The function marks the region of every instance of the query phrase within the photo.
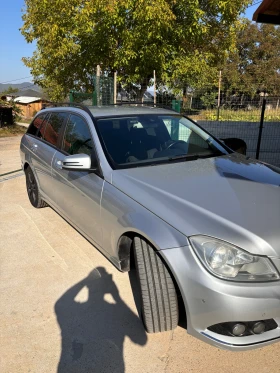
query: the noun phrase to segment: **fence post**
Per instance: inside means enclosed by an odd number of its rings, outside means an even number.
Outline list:
[[[260,123],[258,139],[256,153],[256,159],[259,159],[260,148],[261,144],[262,134],[264,119],[265,110],[266,106],[266,98],[263,98],[261,113]]]
[[[156,106],[156,72],[154,69],[153,73],[154,77],[153,75],[154,81],[154,106]]]
[[[115,70],[114,75],[114,102],[112,103],[116,104],[117,102],[117,73]]]
[[[70,92],[69,97],[70,103],[73,103],[74,101],[74,97],[73,92],[71,89]]]
[[[101,68],[100,70],[100,65],[97,65],[96,78],[96,83],[97,99],[97,106],[100,106],[100,72]]]
[[[221,96],[220,98],[221,90],[221,85],[222,73],[220,69],[219,74],[219,78],[218,91],[218,95],[217,110],[217,121],[219,121],[220,110],[220,106]]]

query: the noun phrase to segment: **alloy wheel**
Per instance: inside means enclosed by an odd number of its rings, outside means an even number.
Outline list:
[[[38,190],[37,189],[37,184],[34,176],[32,172],[28,171],[30,172],[27,172],[27,190],[29,198],[32,204],[35,205],[36,203]]]

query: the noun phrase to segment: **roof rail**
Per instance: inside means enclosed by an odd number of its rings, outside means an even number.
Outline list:
[[[155,104],[152,102],[137,102],[129,101],[127,102],[118,102],[114,104],[109,104],[109,106],[113,106],[132,105],[137,105],[153,107],[166,109],[177,112],[178,114],[178,112],[171,107],[167,105],[161,104]]]
[[[51,103],[46,103],[42,105],[42,110],[48,107],[76,107],[81,109],[87,112],[87,113],[91,115],[91,113],[88,107],[85,105],[78,103],[65,102],[63,103],[49,102]]]
[[[159,104],[155,104],[151,102],[133,102],[129,101],[131,102],[120,102],[113,104],[103,105],[106,106],[130,106],[130,105],[154,107],[166,109],[179,113],[171,107],[167,105]],[[51,103],[46,103],[42,105],[42,109],[44,109],[48,107],[64,107],[62,106],[71,107],[76,107],[81,109],[88,113],[90,115],[92,115],[91,111],[89,110],[88,106],[84,105],[85,104],[66,102],[62,103],[50,102]]]

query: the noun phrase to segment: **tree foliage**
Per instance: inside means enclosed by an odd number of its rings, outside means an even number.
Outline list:
[[[9,86],[6,90],[2,91],[1,93],[2,97],[3,95],[7,95],[19,92],[19,89],[18,88],[14,88],[11,86]]]
[[[71,89],[82,89],[86,92],[92,90],[92,78],[97,64],[101,65],[102,70],[110,74],[115,70],[128,81],[143,82],[152,77],[153,70],[156,70],[158,80],[170,80],[177,85],[189,83],[198,83],[201,77],[206,76],[211,66],[215,66],[225,57],[225,52],[234,48],[236,31],[241,25],[238,17],[252,0],[84,0],[25,0],[26,8],[23,16],[24,24],[21,30],[27,41],[37,43],[37,48],[32,57],[23,59],[25,64],[29,67],[36,83],[47,89],[51,98],[56,99],[66,94]]]
[[[258,25],[247,21],[242,29],[238,32],[236,49],[230,53],[226,63],[223,68],[223,89],[227,91],[238,91],[252,96],[258,93],[264,91],[272,95],[280,95],[280,28],[272,25],[266,24]]]
[[[10,101],[6,101],[5,99],[2,99],[2,97],[8,95],[13,95],[11,94],[16,93],[20,90],[18,88],[14,88],[10,86],[8,88],[0,93],[0,107],[8,107],[12,108],[13,116],[13,121],[17,121],[20,120],[22,113],[22,111],[14,101],[12,98]]]

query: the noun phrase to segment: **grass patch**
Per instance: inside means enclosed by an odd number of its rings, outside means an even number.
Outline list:
[[[14,124],[15,125],[11,125],[3,127],[0,128],[0,138],[3,137],[8,137],[21,135],[25,134],[27,129],[24,127]]]
[[[259,122],[261,114],[261,107],[260,109],[248,110],[241,110],[243,109],[236,110],[224,109],[220,109],[219,121],[226,121],[249,122]],[[189,116],[196,120],[217,121],[217,109],[208,110],[201,110],[199,114],[194,116],[190,115]],[[266,109],[264,121],[268,122],[280,122],[280,109]]]

